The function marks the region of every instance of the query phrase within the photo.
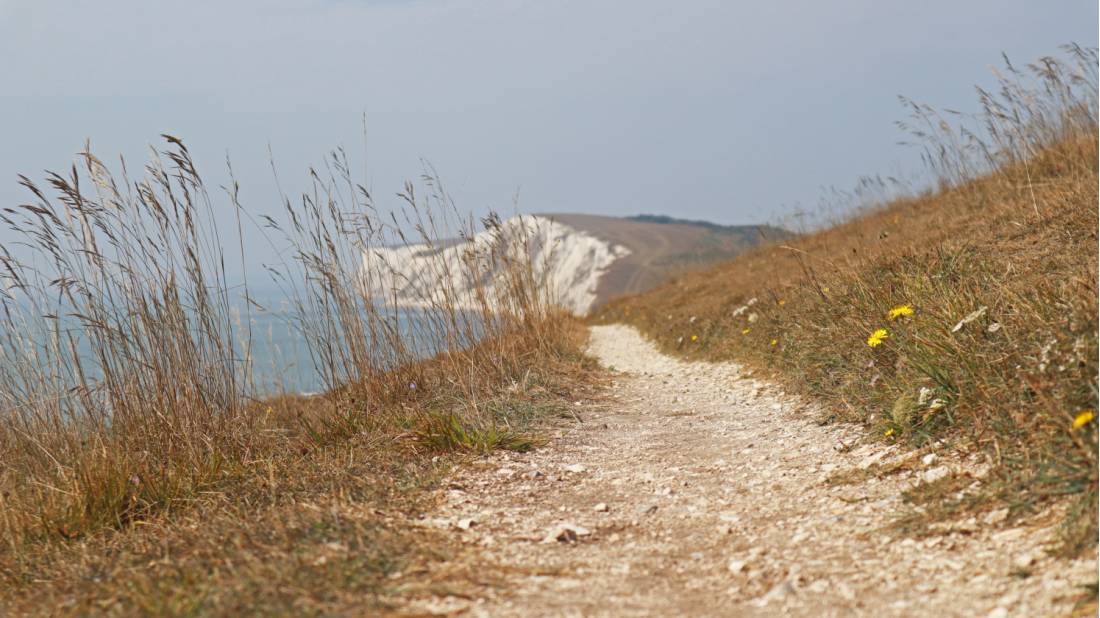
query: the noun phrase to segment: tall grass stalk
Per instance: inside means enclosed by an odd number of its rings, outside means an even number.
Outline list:
[[[532,359],[561,346],[562,319],[533,260],[531,227],[509,225],[492,214],[479,230],[461,216],[435,176],[424,177],[428,199],[419,199],[410,183],[403,194],[404,208],[381,214],[366,189],[353,181],[345,155],[337,150],[321,171],[310,170],[311,190],[297,199],[283,198],[283,218],[262,217],[267,237],[289,243],[291,258],[268,268],[293,305],[292,318],[327,389],[325,411],[274,418],[253,387],[250,319],[239,319],[259,305],[247,286],[233,287],[228,276],[234,259],[246,260],[243,223],[248,221],[235,180],[222,197],[211,196],[184,142],[166,135],[166,148],[154,152],[141,180],[130,180],[124,161],[115,173],[87,149],[67,174],[50,173],[43,185],[21,178],[33,202],[3,209],[0,218],[20,240],[0,250],[0,309],[5,317],[0,349],[0,544],[16,554],[29,543],[73,538],[105,528],[118,528],[186,505],[259,459],[326,445],[368,431],[394,410],[427,414],[441,400],[458,401],[462,419],[479,416],[481,399],[523,375]],[[454,241],[467,248],[465,260],[433,262],[423,281],[397,281],[397,265],[364,258],[377,248],[410,243],[427,252]],[[415,283],[423,294],[411,296],[422,311],[402,316],[410,297],[378,294]],[[225,238],[225,211],[231,208],[236,228]]]
[[[673,351],[712,358],[731,358],[760,367],[795,390],[827,404],[826,418],[865,423],[872,438],[920,448],[961,451],[989,468],[978,483],[962,474],[910,493],[914,529],[933,520],[1005,506],[1012,518],[1025,517],[1056,500],[1072,497],[1064,529],[1064,549],[1072,555],[1097,544],[1097,424],[1086,421],[1097,411],[1097,50],[1068,45],[1062,59],[1044,58],[1021,70],[1006,61],[997,91],[978,90],[980,111],[970,116],[905,101],[914,118],[902,124],[922,147],[926,163],[939,180],[937,189],[880,204],[828,229],[807,234],[791,242],[754,251],[712,271],[689,276],[643,296],[611,303],[603,318],[633,321]],[[872,346],[868,337],[880,329],[888,334]]]

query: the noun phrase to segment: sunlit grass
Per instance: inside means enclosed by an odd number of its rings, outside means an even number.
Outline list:
[[[995,501],[1014,504],[1013,514],[1033,512],[1046,503],[1068,497],[1079,502],[1065,522],[1068,552],[1097,543],[1097,431],[1090,413],[1097,403],[1097,52],[1069,46],[1064,60],[1043,59],[1023,71],[1009,66],[998,93],[980,92],[982,112],[963,125],[946,121],[935,109],[906,102],[915,117],[903,126],[913,134],[940,181],[935,191],[892,201],[831,228],[753,252],[714,269],[687,276],[643,296],[615,301],[599,318],[635,323],[668,349],[695,356],[735,360],[766,370],[790,389],[827,403],[828,419],[863,423],[874,437],[917,447],[934,445],[982,455],[993,471],[977,496],[966,497],[965,508],[976,509]],[[958,512],[947,493],[933,492],[944,508],[926,508],[924,518]],[[690,328],[706,345],[685,347],[677,343]]]
[[[263,234],[284,248],[284,262],[265,266],[293,306],[290,321],[301,334],[328,392],[292,408],[260,400],[252,383],[251,332],[240,330],[238,315],[257,306],[247,286],[230,286],[226,262],[248,259],[241,229],[250,219],[234,183],[220,198],[208,191],[183,141],[166,135],[167,147],[154,155],[140,181],[129,178],[124,167],[114,172],[89,151],[68,174],[49,174],[44,188],[24,177],[31,203],[4,210],[0,217],[21,241],[0,252],[0,308],[7,318],[0,339],[0,561],[48,542],[67,541],[105,530],[119,530],[186,508],[206,494],[221,492],[254,469],[254,461],[292,457],[389,432],[444,400],[465,402],[441,414],[436,449],[519,448],[533,441],[487,421],[481,406],[506,385],[531,378],[532,363],[551,373],[558,359],[575,357],[576,343],[564,314],[554,305],[533,261],[528,233],[517,233],[492,214],[477,227],[458,212],[436,178],[424,177],[427,199],[418,198],[408,184],[400,212],[381,215],[367,190],[353,181],[344,154],[335,152],[322,172],[311,171],[311,190],[296,199],[284,198],[284,218],[263,217]],[[425,277],[416,323],[406,330],[395,325],[401,305],[374,292],[397,276],[398,265],[363,258],[372,248],[417,243],[429,249],[452,239],[467,239],[469,259],[461,263],[439,261]],[[227,231],[218,210],[236,214],[237,226]]]

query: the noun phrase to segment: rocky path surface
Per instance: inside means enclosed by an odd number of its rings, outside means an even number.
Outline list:
[[[1003,510],[938,528],[935,536],[909,539],[888,527],[905,508],[900,491],[950,475],[968,484],[981,476],[981,467],[928,452],[907,453],[875,444],[862,444],[856,429],[816,424],[814,411],[727,364],[686,363],[662,355],[628,326],[593,327],[590,352],[615,373],[607,401],[577,403],[577,416],[543,448],[527,454],[501,453],[459,472],[443,492],[441,509],[418,523],[458,534],[467,550],[429,567],[441,581],[460,581],[417,599],[410,612],[480,616],[913,616],[1041,616],[1070,614],[1085,585],[1096,582],[1096,560],[1058,561],[1045,553],[1053,534],[1054,517],[1008,528]],[[890,475],[875,474],[883,465],[903,470]]]

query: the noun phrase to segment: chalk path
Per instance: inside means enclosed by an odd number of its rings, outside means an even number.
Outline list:
[[[613,372],[613,384],[605,400],[575,405],[579,421],[565,423],[547,445],[530,453],[500,453],[460,470],[442,492],[440,510],[417,523],[459,534],[465,550],[427,566],[440,586],[403,609],[410,613],[486,616],[914,616],[1043,616],[1070,612],[1084,585],[1096,582],[1097,560],[1060,561],[1046,555],[1058,519],[1054,516],[1007,528],[1003,510],[939,527],[933,537],[909,538],[887,529],[905,508],[900,492],[928,480],[954,475],[964,487],[980,481],[982,465],[925,452],[909,452],[862,441],[855,427],[817,425],[814,411],[728,364],[690,363],[664,356],[629,326],[592,327],[590,353]],[[898,464],[903,471],[886,476],[875,472]]]

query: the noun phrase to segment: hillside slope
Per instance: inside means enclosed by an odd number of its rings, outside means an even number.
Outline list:
[[[554,214],[543,216],[627,249],[629,253],[612,263],[600,280],[597,290],[596,307],[618,296],[645,292],[673,277],[718,261],[730,259],[760,244],[789,237],[790,233],[776,227],[764,225],[722,226],[707,222],[682,220],[663,216],[643,215],[624,218],[584,214]]]
[[[645,294],[611,303],[598,318],[604,322],[627,322],[640,328],[665,350],[693,358],[738,361],[767,372],[793,390],[827,404],[829,412],[822,420],[845,420],[864,424],[879,439],[944,452],[955,450],[981,457],[996,473],[978,488],[948,478],[910,495],[909,525],[919,528],[939,519],[1006,506],[1014,520],[1044,511],[1040,506],[1070,495],[1064,549],[1073,553],[1095,545],[1097,476],[1095,415],[1097,391],[1097,145],[1094,133],[1057,142],[1024,162],[931,195],[901,201],[833,229],[753,251],[733,261],[687,275]]]

